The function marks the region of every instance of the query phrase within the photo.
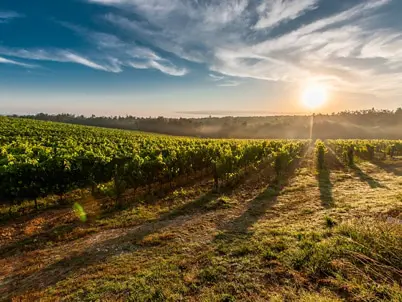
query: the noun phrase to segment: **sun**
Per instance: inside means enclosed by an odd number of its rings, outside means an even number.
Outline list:
[[[310,109],[316,109],[324,104],[328,99],[328,89],[325,85],[317,83],[313,83],[315,84],[309,84],[305,87],[303,91],[302,90],[301,100],[304,105]]]

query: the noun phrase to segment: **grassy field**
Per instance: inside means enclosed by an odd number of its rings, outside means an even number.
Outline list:
[[[302,158],[294,163],[286,175],[279,182],[273,178],[272,166],[264,166],[245,175],[236,186],[217,193],[211,190],[211,179],[202,177],[183,187],[157,196],[148,196],[146,200],[138,200],[125,209],[104,213],[99,210],[100,201],[89,197],[79,200],[87,213],[87,221],[81,221],[71,206],[57,207],[2,222],[0,226],[0,300],[5,301],[56,301],[60,300],[75,301],[344,301],[402,301],[402,160],[375,163],[360,161],[353,168],[345,167],[330,151],[326,156],[326,168],[317,172],[314,147],[310,146]]]

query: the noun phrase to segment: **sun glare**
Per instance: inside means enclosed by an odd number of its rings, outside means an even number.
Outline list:
[[[313,83],[315,84],[310,84],[306,86],[302,93],[301,99],[303,104],[310,109],[316,109],[321,106],[327,101],[328,97],[328,90],[326,86],[321,84]]]

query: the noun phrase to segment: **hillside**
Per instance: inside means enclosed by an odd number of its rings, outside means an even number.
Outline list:
[[[28,118],[86,125],[151,132],[174,135],[216,138],[262,138],[281,139],[285,138],[302,139],[310,138],[311,116],[271,116],[261,117],[183,118],[178,119],[172,118],[140,118],[132,116],[118,117],[88,117],[65,114],[55,115],[39,114],[35,116],[28,116]],[[374,138],[391,139],[402,139],[402,109],[392,111],[372,109],[368,110],[334,113],[330,115],[317,114],[313,120],[313,138],[327,139],[332,138],[370,139]]]
[[[120,300],[145,301],[265,301],[269,300],[326,301],[398,301],[401,297],[401,225],[386,222],[389,216],[397,217],[401,212],[402,169],[400,164],[393,170],[368,163],[359,163],[359,170],[351,170],[332,160],[328,164],[329,176],[317,177],[311,148],[302,160],[294,166],[295,172],[289,175],[285,186],[278,188],[272,185],[270,169],[262,169],[259,173],[247,176],[236,188],[226,190],[220,194],[209,191],[208,179],[172,192],[164,197],[156,198],[150,203],[136,203],[122,211],[99,215],[96,210],[89,211],[90,218],[86,223],[80,222],[69,208],[56,209],[17,220],[0,227],[3,237],[1,253],[1,296],[6,299],[53,301],[62,297],[70,301]],[[94,201],[88,200],[84,203],[89,205]]]
[[[272,140],[211,140],[148,136],[130,132],[18,119],[0,119],[2,147],[0,173],[3,198],[0,209],[0,301],[7,301],[333,301],[400,301],[402,297],[402,141],[337,140],[324,142]]]

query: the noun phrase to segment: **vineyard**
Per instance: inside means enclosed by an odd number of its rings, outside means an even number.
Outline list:
[[[319,168],[322,169],[325,161],[325,153],[328,152],[328,148],[337,155],[340,160],[345,164],[349,166],[353,166],[357,157],[362,160],[377,161],[394,160],[402,158],[402,141],[398,140],[329,140],[325,143],[320,140],[316,140],[316,151]]]
[[[348,165],[353,165],[355,156],[368,160],[379,160],[394,159],[402,156],[402,141],[394,140],[329,140],[328,144]]]
[[[201,301],[402,301],[402,140],[279,140],[206,139],[171,136],[15,118],[0,117],[0,301]]]
[[[65,194],[75,189],[90,188],[93,194],[103,191],[112,196],[118,201],[120,196],[128,189],[134,189],[172,182],[179,177],[188,177],[201,172],[212,175],[216,189],[237,176],[249,167],[258,165],[262,161],[271,161],[278,176],[301,153],[308,141],[222,140],[208,140],[147,135],[134,132],[94,128],[19,119],[0,118],[0,200],[7,202],[20,202],[26,199],[36,200],[51,194],[56,194],[62,199]]]

